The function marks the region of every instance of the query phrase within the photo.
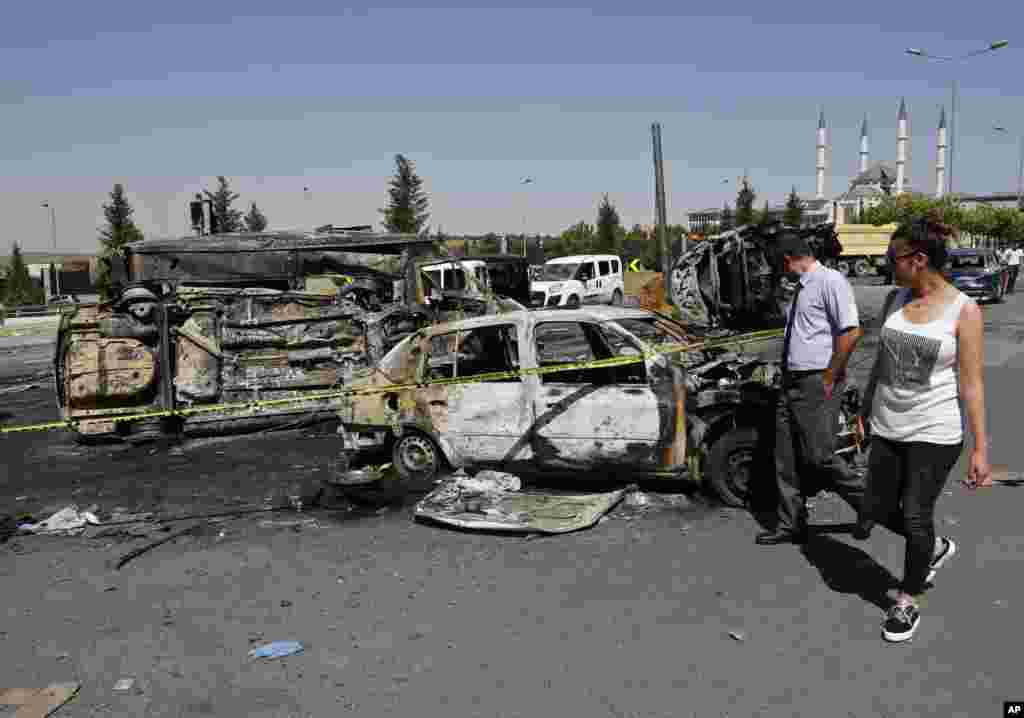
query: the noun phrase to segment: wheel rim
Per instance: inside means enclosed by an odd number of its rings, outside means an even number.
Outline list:
[[[436,452],[431,442],[423,437],[411,436],[402,440],[399,453],[402,462],[410,472],[418,473],[431,470],[436,465]]]
[[[753,450],[741,448],[734,451],[728,456],[726,483],[731,492],[739,498],[748,498],[754,455]]]

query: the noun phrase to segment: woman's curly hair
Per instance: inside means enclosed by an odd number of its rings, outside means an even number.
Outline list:
[[[912,249],[925,255],[931,268],[942,271],[948,259],[948,243],[960,233],[956,227],[945,222],[944,212],[937,208],[933,208],[924,215],[909,222],[901,223],[891,238],[905,241]]]

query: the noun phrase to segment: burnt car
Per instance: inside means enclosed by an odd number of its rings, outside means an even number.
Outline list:
[[[833,267],[843,250],[833,223],[825,223],[804,228],[786,227],[780,222],[759,225],[745,225],[713,237],[691,243],[686,251],[673,261],[671,273],[672,302],[680,311],[688,325],[737,328],[762,328],[783,326],[783,304],[792,288],[784,277],[781,258],[776,248],[777,238],[783,233],[795,233],[807,239],[816,259]]]
[[[422,267],[440,259],[438,247],[429,238],[325,227],[313,232],[240,233],[132,243],[113,263],[112,274],[118,285],[111,301],[74,307],[61,316],[55,359],[55,388],[62,419],[71,420],[79,438],[142,441],[168,435],[202,436],[298,425],[331,418],[342,399],[315,397],[344,386],[358,370],[374,366],[399,340],[430,323],[519,307],[490,292],[451,292],[433,306],[425,298],[427,279]],[[163,412],[164,416],[118,422],[118,417]],[[246,403],[244,412],[220,405]]]
[[[728,505],[746,505],[752,497],[756,467],[765,460],[765,439],[773,435],[773,411],[778,381],[778,365],[733,350],[729,346],[673,352],[657,351],[731,339],[714,332],[694,334],[669,317],[640,309],[604,307],[581,310],[537,309],[469,319],[425,328],[402,341],[372,370],[352,384],[368,392],[354,395],[341,413],[345,448],[355,452],[371,446],[374,437],[390,449],[394,467],[406,479],[429,479],[441,470],[494,468],[521,475],[561,475],[706,479]],[[624,356],[643,357],[642,361],[621,366],[587,367],[587,362]],[[430,383],[453,379],[470,380],[460,384]],[[836,430],[845,436],[846,415]]]
[[[946,277],[957,288],[972,298],[999,303],[1003,301],[1007,289],[1010,276],[1010,267],[1002,263],[993,249],[954,249],[949,252],[949,260],[945,270]]]

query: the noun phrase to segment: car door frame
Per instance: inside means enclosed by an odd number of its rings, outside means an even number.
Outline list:
[[[658,397],[651,383],[651,360],[645,360],[645,384],[620,386],[612,381],[604,384],[557,382],[543,382],[540,375],[530,376],[534,418],[530,439],[533,443],[534,468],[539,473],[566,474],[583,470],[592,471],[599,466],[614,467],[616,473],[649,474],[657,471],[662,461],[663,420]],[[530,366],[540,368],[537,341],[539,330],[547,324],[579,324],[600,330],[600,322],[580,317],[547,319],[531,324],[526,334]],[[591,337],[586,336],[591,352],[596,356]],[[578,419],[586,416],[591,425],[582,424]],[[635,340],[631,343],[642,353]],[[635,409],[643,410],[638,418]]]

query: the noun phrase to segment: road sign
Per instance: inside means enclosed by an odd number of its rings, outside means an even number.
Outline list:
[[[637,272],[642,271],[638,265],[638,259],[634,258],[629,262],[628,267],[628,271]]]

